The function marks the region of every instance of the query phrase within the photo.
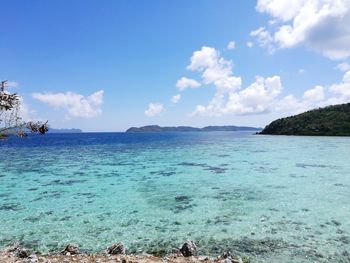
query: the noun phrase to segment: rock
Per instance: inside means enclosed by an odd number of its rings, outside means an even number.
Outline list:
[[[198,250],[196,245],[193,241],[189,240],[190,241],[186,241],[182,246],[180,250],[182,254],[184,257],[197,256]]]
[[[34,254],[33,254],[28,257],[30,258],[28,258],[31,263],[35,263],[39,262],[38,257]]]
[[[15,256],[19,258],[28,258],[29,256],[28,250],[25,250],[27,249],[21,247],[17,247],[17,248],[14,252]]]
[[[76,246],[69,244],[69,246],[68,244],[63,252],[62,250],[62,254],[67,255],[73,255],[81,253],[79,252],[79,248]]]
[[[184,195],[180,195],[175,197],[175,201],[180,201],[178,202],[185,201],[189,201],[190,199],[188,196]]]
[[[171,251],[170,255],[169,256],[170,258],[174,258],[183,257],[183,256],[179,248],[173,248]]]
[[[15,245],[11,247],[6,250],[9,254],[10,253],[19,258],[28,258],[29,256],[29,251],[21,246],[19,243],[16,243]]]
[[[114,244],[108,248],[107,249],[107,254],[113,255],[124,254],[122,255],[126,254],[126,250],[124,244],[122,242],[118,242],[120,243]]]
[[[225,259],[233,257],[232,256],[230,251],[226,251],[228,252],[224,252],[221,256],[221,258]]]

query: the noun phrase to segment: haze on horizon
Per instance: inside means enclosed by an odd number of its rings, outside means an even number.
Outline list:
[[[332,104],[346,103],[350,101],[350,0],[317,0],[313,1],[297,0],[283,1],[279,0],[235,1],[231,0],[171,1],[152,0],[143,2],[134,0],[106,1],[40,1],[1,0],[2,12],[0,52],[1,58],[0,79],[10,79],[8,88],[22,95],[23,105],[22,113],[25,119],[49,120],[51,126],[57,128],[79,128],[85,131],[123,131],[132,126],[155,124],[162,126],[176,126],[183,125],[199,127],[211,125],[230,125],[263,127],[273,119]]]

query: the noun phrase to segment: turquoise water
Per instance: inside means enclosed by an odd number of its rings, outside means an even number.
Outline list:
[[[23,140],[17,139],[0,142],[0,248],[18,242],[41,252],[59,251],[68,243],[74,243],[87,252],[97,252],[118,241],[123,241],[131,253],[170,251],[188,239],[194,240],[200,248],[201,254],[217,255],[229,250],[237,254],[250,256],[253,262],[336,262],[350,262],[350,138],[340,137],[308,137],[258,136],[248,133],[226,132],[196,133],[130,134],[121,133],[80,134],[33,136]]]

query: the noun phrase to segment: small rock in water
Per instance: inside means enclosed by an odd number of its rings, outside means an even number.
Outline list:
[[[62,254],[67,255],[73,255],[81,253],[79,252],[79,248],[76,246],[69,244],[69,246],[68,244],[63,252],[62,250]]]
[[[178,195],[180,196],[176,196],[175,199],[177,201],[187,201],[191,199],[187,196],[185,195]]]
[[[114,244],[108,248],[107,249],[107,254],[113,255],[124,254],[122,255],[126,254],[126,252],[124,244],[122,242],[118,242],[120,243]]]
[[[15,256],[19,258],[27,258],[29,255],[28,250],[24,249],[25,248],[18,247],[15,252]]]
[[[191,240],[187,241],[182,245],[182,246],[180,250],[183,256],[185,257],[196,256],[198,252],[198,250],[196,244]]]
[[[340,226],[341,224],[341,223],[333,219],[333,220],[330,221],[336,226]]]

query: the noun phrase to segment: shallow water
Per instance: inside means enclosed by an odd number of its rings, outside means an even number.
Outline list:
[[[44,136],[31,136],[23,140],[15,138],[0,143],[0,248],[18,242],[42,252],[58,251],[68,243],[74,243],[87,252],[99,252],[114,242],[123,241],[131,252],[167,252],[189,238],[197,242],[202,254],[216,255],[228,250],[238,254],[250,256],[253,262],[327,262],[331,259],[337,262],[350,262],[350,138],[340,137],[312,137],[256,136],[249,133],[227,132],[188,133],[136,134],[117,133],[83,134],[48,134]]]

